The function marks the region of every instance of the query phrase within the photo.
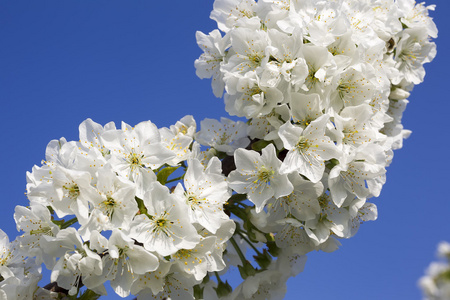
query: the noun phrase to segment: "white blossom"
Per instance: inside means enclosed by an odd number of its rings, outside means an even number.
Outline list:
[[[201,122],[201,130],[196,134],[196,139],[200,144],[210,146],[219,151],[227,153],[228,155],[232,155],[237,148],[245,148],[250,142],[246,134],[247,126],[246,124],[240,121],[235,122],[226,118],[221,118],[220,122],[213,119],[206,119]]]
[[[329,117],[327,114],[322,116],[311,122],[304,130],[300,127],[292,125],[289,121],[280,127],[279,135],[283,142],[285,148],[289,150],[283,163],[280,169],[280,173],[290,173],[296,171],[305,176],[313,182],[318,182],[322,177],[325,167],[325,160],[340,157],[340,151],[325,133],[326,128]]]
[[[271,144],[262,150],[261,156],[257,152],[250,150],[238,149],[235,153],[236,170],[230,173],[229,178],[229,186],[239,193],[247,194],[248,199],[254,203],[257,211],[258,212],[262,210],[266,202],[272,197],[277,197],[285,196],[291,193],[293,189],[292,183],[290,183],[286,174],[280,174],[281,161],[277,157],[275,147]]]
[[[189,217],[186,213],[189,208],[186,203],[180,201],[177,197],[170,193],[166,187],[156,182],[152,184],[151,189],[144,194],[143,201],[147,209],[147,214],[141,214],[136,216],[130,225],[130,236],[144,245],[145,249],[156,252],[163,256],[170,255],[181,249],[192,249],[199,243],[200,237],[197,233],[194,227],[190,222]]]

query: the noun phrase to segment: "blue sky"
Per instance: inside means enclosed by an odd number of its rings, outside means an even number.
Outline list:
[[[45,147],[49,141],[63,136],[70,140],[78,140],[78,125],[88,117],[101,124],[114,120],[118,125],[122,120],[132,125],[149,119],[160,127],[169,126],[185,115],[192,114],[199,124],[203,118],[219,118],[226,115],[222,101],[213,96],[209,80],[200,80],[195,76],[194,61],[201,53],[195,42],[195,31],[200,30],[206,33],[217,27],[209,17],[213,0],[169,1],[133,1],[101,0],[95,1],[3,0],[0,4],[0,114],[2,170],[0,174],[1,201],[0,226],[13,240],[17,234],[13,218],[14,206],[28,204],[25,195],[25,173],[44,158]],[[415,88],[404,116],[404,127],[414,131],[401,150],[395,152],[394,163],[388,168],[387,181],[380,197],[374,201],[378,205],[379,217],[377,221],[364,224],[357,235],[351,239],[342,241],[342,247],[334,253],[310,253],[304,272],[288,282],[288,292],[285,299],[421,299],[421,294],[415,284],[435,255],[436,244],[442,240],[450,240],[450,208],[446,154],[450,154],[450,137],[448,89],[449,60],[445,52],[450,47],[449,20],[450,2],[446,0],[434,0],[438,9],[432,14],[439,29],[439,36],[437,40],[438,55],[432,63],[425,66],[427,73],[425,82]],[[119,299],[119,296],[108,296],[103,299]]]

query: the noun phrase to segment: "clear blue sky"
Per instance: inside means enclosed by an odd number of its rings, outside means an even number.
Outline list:
[[[13,218],[14,206],[28,204],[25,195],[25,173],[44,158],[45,147],[49,141],[63,136],[70,140],[78,140],[78,126],[85,118],[91,118],[102,125],[112,120],[119,124],[122,120],[133,125],[145,120],[151,120],[159,126],[169,126],[185,115],[192,114],[199,124],[203,118],[219,118],[226,115],[222,101],[213,97],[209,80],[200,80],[195,76],[194,61],[201,53],[195,42],[195,31],[200,30],[206,33],[216,28],[215,24],[209,17],[213,0],[172,1],[61,0],[1,0],[0,5],[0,127],[2,167],[0,178],[1,197],[0,226],[13,240],[17,234]],[[415,284],[434,257],[437,242],[450,239],[450,204],[448,171],[450,150],[449,93],[449,61],[446,52],[450,47],[449,18],[450,4],[449,0],[435,0],[438,9],[432,15],[439,28],[438,55],[432,63],[425,66],[427,73],[425,82],[415,88],[404,116],[404,126],[414,132],[401,150],[395,152],[394,163],[388,168],[387,181],[380,197],[374,201],[378,205],[379,217],[377,221],[364,224],[357,235],[349,240],[343,240],[341,249],[334,253],[313,253],[309,255],[305,271],[288,282],[288,292],[285,299],[349,300],[358,299],[406,299],[421,299],[421,294]],[[103,299],[119,299],[119,296],[108,296]]]

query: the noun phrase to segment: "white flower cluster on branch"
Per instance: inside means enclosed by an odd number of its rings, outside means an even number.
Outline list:
[[[410,131],[403,129],[401,119],[410,92],[415,84],[422,82],[425,74],[423,66],[436,56],[436,45],[430,40],[437,37],[437,28],[427,13],[435,8],[407,0],[374,1],[262,0],[216,0],[211,16],[217,23],[219,29],[207,34],[197,33],[197,43],[204,52],[195,63],[199,78],[212,78],[213,93],[220,98],[224,93],[225,109],[231,115],[246,118],[252,146],[234,151],[236,169],[228,175],[229,186],[236,192],[244,195],[254,204],[247,227],[273,237],[276,246],[286,254],[303,255],[313,250],[335,251],[340,244],[337,238],[351,238],[358,230],[361,222],[377,219],[377,207],[369,200],[379,196],[386,179],[386,167],[392,162],[393,150],[401,148]],[[257,296],[244,294],[236,297],[240,299],[252,299]],[[254,233],[253,238],[265,242]]]
[[[15,216],[17,227],[25,233],[17,241],[26,256],[33,256],[52,271],[51,280],[68,291],[68,295],[76,295],[82,284],[100,296],[106,294],[104,283],[109,281],[117,294],[124,297],[130,294],[162,294],[170,296],[173,291],[172,286],[179,283],[180,287],[190,287],[202,281],[207,272],[221,271],[225,266],[222,256],[224,244],[234,232],[235,224],[223,210],[223,204],[232,196],[221,170],[221,163],[216,156],[203,163],[199,160],[202,156],[193,142],[196,124],[192,116],[187,116],[169,128],[158,128],[149,121],[140,123],[134,127],[122,122],[122,128],[118,130],[112,122],[103,127],[89,119],[80,124],[80,142],[61,140],[49,142],[46,152],[46,160],[42,167],[35,167],[28,175],[27,192],[31,207],[17,206]],[[175,181],[179,182],[170,189],[165,185]],[[69,226],[76,223],[78,228]]]
[[[296,0],[216,0],[211,15],[220,28],[208,34],[197,32],[197,42],[204,53],[194,62],[199,78],[212,78],[213,93],[218,97],[224,96],[226,111],[233,116],[244,117],[246,121],[204,119],[198,132],[193,116],[187,116],[168,128],[159,128],[149,120],[133,127],[123,122],[119,130],[113,122],[102,126],[87,118],[79,127],[79,141],[53,140],[47,145],[45,162],[27,174],[27,195],[31,205],[16,207],[14,217],[21,234],[12,244],[1,231],[0,296],[4,299],[57,299],[63,295],[75,299],[95,299],[106,294],[105,283],[109,283],[119,296],[137,295],[137,299],[282,299],[286,289],[286,280],[303,270],[307,253],[314,250],[335,251],[340,245],[339,239],[355,236],[361,223],[377,219],[377,208],[370,200],[379,196],[386,179],[386,168],[410,131],[403,129],[401,119],[412,87],[423,80],[425,73],[423,65],[434,58],[437,49],[431,39],[437,37],[437,29],[428,14],[434,7],[407,0]],[[221,278],[231,266],[237,266],[244,281],[234,289]],[[51,271],[52,286],[42,289],[37,287],[42,264]],[[254,253],[253,260],[245,256]]]
[[[438,246],[438,255],[442,260],[438,262],[432,262],[426,271],[426,275],[423,276],[418,282],[423,292],[424,300],[446,300],[450,299],[450,244],[447,242],[441,242]]]

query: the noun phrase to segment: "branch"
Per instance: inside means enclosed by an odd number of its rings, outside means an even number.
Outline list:
[[[65,295],[69,295],[68,294],[69,291],[58,286],[56,282],[52,282],[44,286],[43,288],[53,292],[60,293]]]

